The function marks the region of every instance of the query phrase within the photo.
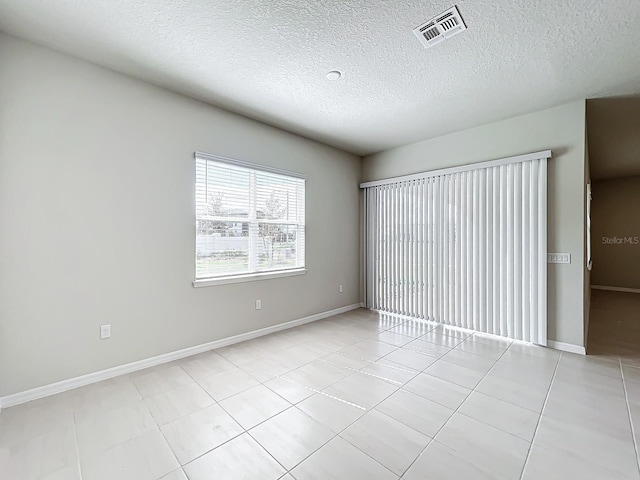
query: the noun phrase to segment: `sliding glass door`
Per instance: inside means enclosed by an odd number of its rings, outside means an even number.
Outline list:
[[[386,181],[365,184],[366,306],[373,309],[424,319],[546,345],[546,156],[530,155]]]

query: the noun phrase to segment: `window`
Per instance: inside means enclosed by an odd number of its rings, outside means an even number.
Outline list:
[[[301,175],[196,152],[196,227],[195,284],[226,283],[218,280],[239,281],[248,279],[304,272],[305,260],[305,180]]]

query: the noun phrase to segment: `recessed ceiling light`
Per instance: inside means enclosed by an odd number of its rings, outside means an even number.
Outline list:
[[[342,75],[343,74],[339,71],[335,70],[327,73],[327,79],[333,81],[339,79]]]

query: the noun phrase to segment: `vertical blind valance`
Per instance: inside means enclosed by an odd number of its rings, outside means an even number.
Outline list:
[[[419,318],[546,345],[546,191],[546,164],[550,151],[524,156],[365,184],[365,303],[368,308]]]

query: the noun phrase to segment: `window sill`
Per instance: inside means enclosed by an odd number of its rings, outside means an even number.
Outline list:
[[[278,278],[301,275],[305,274],[307,270],[304,267],[299,269],[282,271],[262,272],[243,275],[194,280],[192,285],[196,288],[220,285],[227,284],[240,283]]]

